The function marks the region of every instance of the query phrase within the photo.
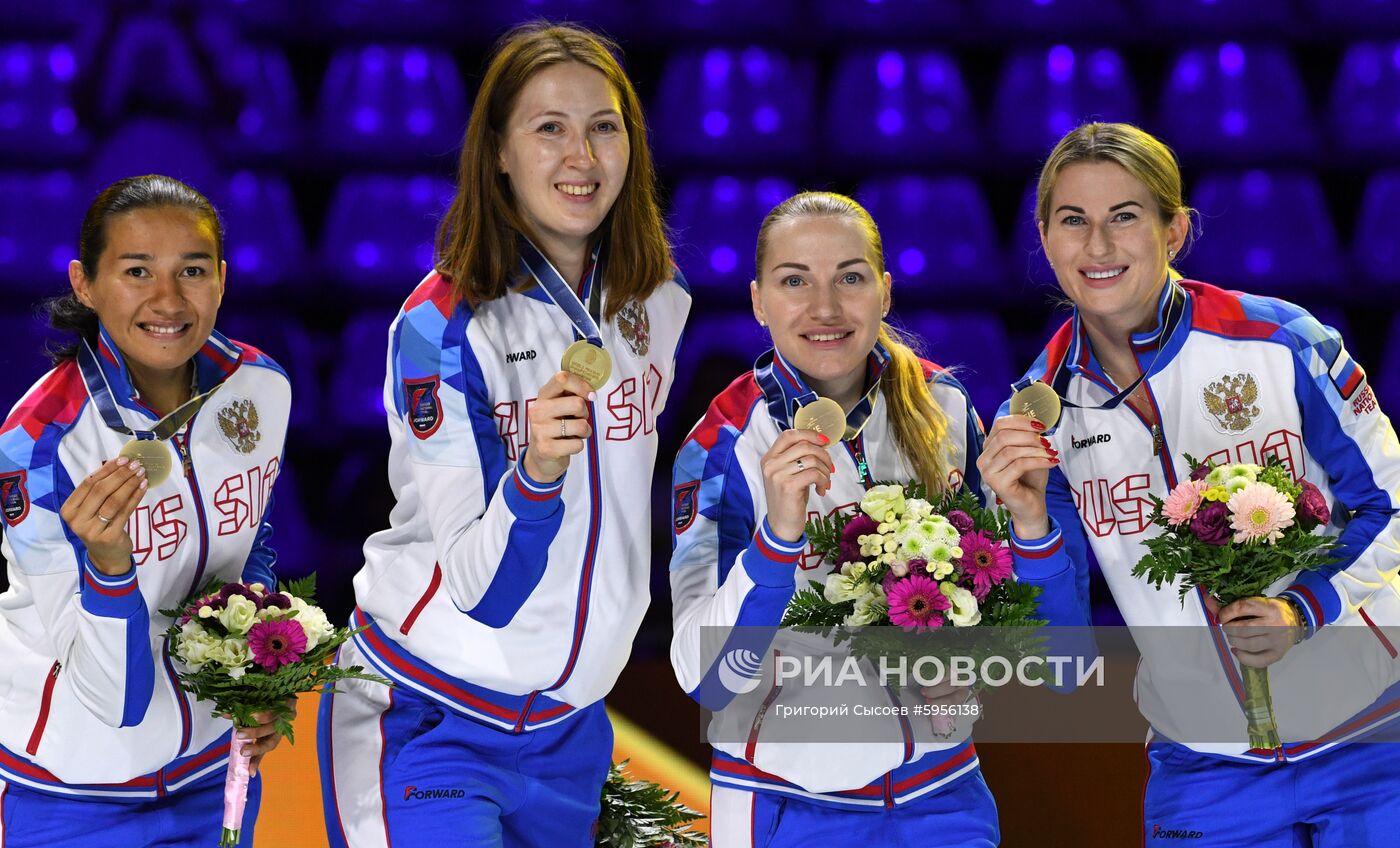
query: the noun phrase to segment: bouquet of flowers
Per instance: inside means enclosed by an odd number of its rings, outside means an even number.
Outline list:
[[[182,688],[199,699],[213,702],[212,714],[231,716],[236,727],[257,726],[256,713],[272,712],[277,732],[293,743],[291,698],[347,678],[390,683],[387,679],[367,673],[361,667],[341,668],[328,663],[333,652],[355,632],[331,625],[323,611],[314,604],[315,576],[311,575],[272,590],[260,583],[223,583],[213,579],[177,609],[161,611],[175,621],[166,633],[171,651],[189,670],[177,674]],[[233,846],[239,843],[252,752],[234,736],[226,780],[224,818],[220,846]]]
[[[623,772],[629,761],[610,765],[609,774],[603,788],[600,813],[595,834],[595,848],[700,848],[708,844],[704,835],[691,829],[690,823],[704,817],[678,801],[679,792],[670,792],[653,782],[627,777]]]
[[[1133,575],[1146,578],[1156,589],[1178,580],[1180,597],[1201,586],[1224,606],[1247,597],[1259,596],[1272,584],[1293,572],[1319,568],[1333,561],[1334,538],[1312,534],[1315,529],[1328,523],[1331,514],[1323,494],[1310,481],[1295,482],[1277,458],[1271,457],[1264,466],[1249,463],[1215,465],[1211,462],[1202,463],[1186,455],[1192,473],[1162,500],[1153,496],[1154,507],[1149,519],[1165,532],[1143,543],[1149,552],[1134,566]],[[1242,666],[1241,673],[1246,694],[1245,707],[1250,745],[1255,748],[1277,748],[1280,743],[1269,688],[1267,669]]]
[[[1038,588],[1014,581],[1004,514],[980,507],[974,495],[965,488],[949,495],[938,506],[930,502],[922,484],[878,485],[868,490],[856,511],[839,513],[807,523],[807,535],[817,553],[836,567],[823,580],[796,594],[784,614],[784,626],[895,625],[907,631],[969,626],[1032,626],[1045,623],[1034,618]]]

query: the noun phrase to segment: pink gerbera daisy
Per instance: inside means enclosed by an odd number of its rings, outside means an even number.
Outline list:
[[[1163,503],[1163,513],[1172,527],[1188,523],[1201,504],[1202,494],[1207,487],[1204,480],[1188,480],[1181,483],[1171,491]]]
[[[959,544],[963,554],[957,562],[964,577],[971,581],[973,594],[979,601],[984,599],[993,587],[1011,576],[1013,563],[1010,553],[1005,546],[989,537],[981,530],[961,536]]]
[[[281,666],[301,660],[307,645],[305,631],[297,621],[289,620],[270,620],[256,623],[250,628],[247,638],[254,662],[269,671],[274,671]]]
[[[1283,494],[1267,483],[1250,483],[1230,497],[1227,504],[1231,514],[1231,526],[1235,531],[1233,539],[1235,543],[1263,541],[1271,545],[1283,536],[1282,531],[1293,524],[1295,513],[1294,505]]]
[[[888,592],[890,622],[907,630],[940,627],[944,622],[940,612],[950,608],[950,602],[940,591],[937,583],[923,575],[913,574],[893,585]]]

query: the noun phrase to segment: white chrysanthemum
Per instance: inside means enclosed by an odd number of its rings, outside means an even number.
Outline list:
[[[941,580],[947,577],[953,573],[954,567],[951,562],[943,561],[932,563],[928,566],[928,571],[935,580]]]
[[[1225,486],[1229,480],[1242,479],[1248,482],[1255,482],[1262,468],[1257,465],[1245,463],[1218,465],[1209,472],[1206,478],[1207,487]]]
[[[935,561],[948,561],[954,558],[953,547],[940,539],[931,544],[928,549],[928,556],[926,557],[930,562]]]
[[[224,609],[218,612],[218,620],[229,632],[240,636],[245,635],[256,621],[257,608],[254,603],[241,595],[233,595],[228,600]]]
[[[974,626],[980,622],[981,614],[975,596],[968,589],[945,582],[940,585],[940,590],[952,605],[946,614],[953,625],[957,627]]]

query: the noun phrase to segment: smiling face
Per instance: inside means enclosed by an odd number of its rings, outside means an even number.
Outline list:
[[[216,236],[210,222],[193,209],[167,206],[138,209],[113,216],[106,222],[105,245],[97,259],[95,275],[89,279],[77,259],[69,264],[70,282],[81,303],[94,310],[124,358],[138,390],[145,394],[164,391],[188,382],[187,364],[207,339],[214,325],[224,288],[226,265],[219,260]]]
[[[627,173],[630,151],[619,96],[601,72],[574,61],[540,69],[522,88],[501,137],[500,168],[508,177],[515,208],[539,242],[538,246],[556,263],[580,262],[591,236],[599,228],[619,195]]]
[[[861,224],[851,217],[797,217],[774,224],[768,232],[759,279],[750,283],[754,316],[767,324],[777,351],[802,374],[812,389],[847,406],[857,400],[864,384],[866,361],[877,340],[881,322],[890,305],[890,276],[877,270],[880,264]]]
[[[1086,318],[1103,326],[1130,331],[1149,329],[1153,325],[1158,294],[1166,276],[1171,253],[1180,250],[1189,226],[1184,213],[1163,222],[1160,208],[1146,185],[1117,163],[1098,161],[1070,164],[1059,172],[1050,195],[1048,218],[1040,224],[1042,243],[1062,289]]]

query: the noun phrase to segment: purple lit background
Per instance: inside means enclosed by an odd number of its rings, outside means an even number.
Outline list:
[[[405,0],[207,0],[199,3],[50,1],[7,8],[0,46],[0,395],[10,404],[44,371],[33,305],[64,288],[82,211],[98,189],[116,177],[159,170],[186,179],[210,197],[227,217],[229,282],[220,328],[269,352],[292,373],[297,404],[273,521],[284,574],[318,570],[326,603],[343,614],[365,532],[385,526],[391,502],[383,468],[387,445],[380,398],[387,321],[430,263],[434,223],[450,197],[456,150],[489,44],[509,24],[545,14],[594,24],[618,38],[646,106],[679,261],[697,296],[679,376],[666,411],[654,501],[654,603],[636,647],[639,659],[663,662],[670,631],[666,576],[669,457],[708,402],[765,344],[747,309],[755,231],[766,209],[800,187],[854,192],[882,225],[900,322],[923,337],[929,357],[961,368],[985,421],[1052,329],[1053,278],[1039,251],[1030,214],[1035,168],[1058,135],[1088,117],[1136,122],[1170,142],[1184,161],[1188,200],[1202,212],[1203,236],[1181,267],[1216,284],[1294,299],[1342,331],[1388,405],[1400,389],[1400,3],[1365,0],[681,0],[664,3]]]

